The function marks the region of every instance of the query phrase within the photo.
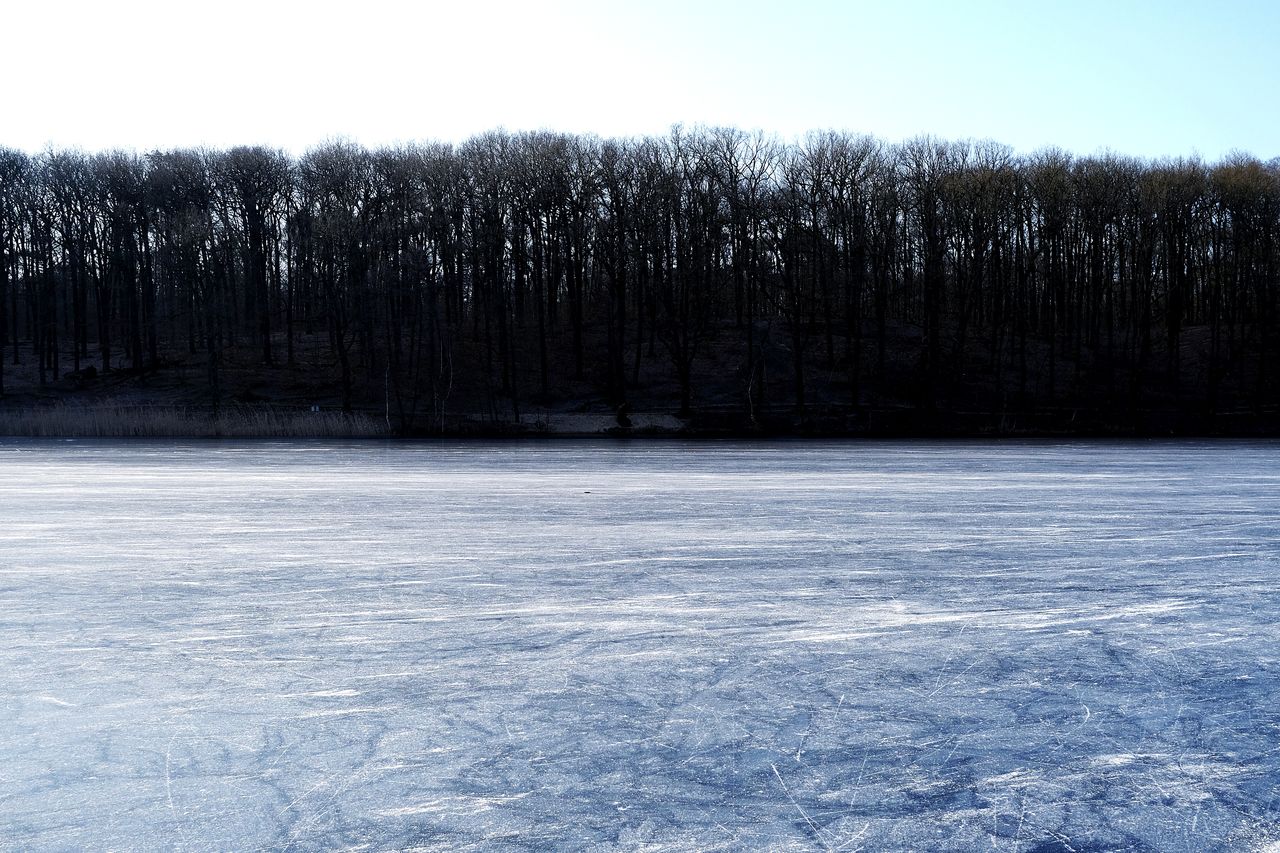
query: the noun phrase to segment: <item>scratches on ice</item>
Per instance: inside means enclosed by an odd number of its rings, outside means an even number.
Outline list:
[[[363,714],[384,713],[389,709],[379,706],[371,706],[369,707],[357,707],[332,709],[309,711],[299,715],[299,719],[311,719],[327,717],[336,717]]]
[[[1031,630],[1038,631],[1080,624],[1130,619],[1170,614],[1194,606],[1191,602],[1176,599],[1116,608],[1103,608],[1084,612],[1071,608],[1046,608],[1033,613],[1000,611],[931,611],[923,609],[913,609],[899,603],[883,609],[865,608],[852,608],[852,618],[861,630],[840,630],[822,631],[779,629],[775,643],[833,643],[882,636],[895,629],[909,629],[921,626],[961,623],[976,630]]]
[[[324,698],[338,698],[353,697],[361,695],[360,692],[352,689],[336,689],[330,690],[313,691],[300,693],[282,694],[278,697],[284,699],[291,698],[305,697]]]
[[[515,795],[486,797],[467,795],[456,795],[440,797],[429,801],[413,805],[381,810],[376,813],[384,817],[402,817],[438,813],[457,813],[465,815],[471,815],[486,811],[498,806],[519,801],[528,796],[530,792],[524,792]]]

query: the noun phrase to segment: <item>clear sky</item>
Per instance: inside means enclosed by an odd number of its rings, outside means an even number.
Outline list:
[[[35,151],[46,145],[137,148],[258,143],[298,150],[338,135],[373,145],[413,139],[456,140],[497,126],[623,135],[665,131],[673,122],[723,124],[793,135],[815,128],[843,128],[895,140],[918,134],[995,139],[1026,151],[1053,144],[1081,154],[1106,149],[1147,156],[1199,154],[1210,159],[1239,148],[1268,159],[1280,155],[1280,0],[1076,0],[1058,3],[1016,0],[773,0],[491,0],[484,2],[198,0],[1,0],[0,13],[0,144]]]

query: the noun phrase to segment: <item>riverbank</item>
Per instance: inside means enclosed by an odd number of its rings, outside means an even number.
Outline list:
[[[405,423],[389,412],[328,410],[263,404],[240,404],[219,408],[125,401],[84,404],[60,402],[42,405],[0,405],[0,436],[26,437],[285,438],[572,438],[595,437],[644,438],[710,438],[863,437],[867,438],[1190,437],[1280,437],[1280,412],[1193,413],[1161,410],[1106,411],[1076,408],[994,412],[950,411],[903,408],[812,408],[801,415],[790,408],[748,413],[726,408],[696,409],[686,416],[664,411],[633,412],[537,410],[520,414],[519,420],[471,413],[452,413]]]
[[[384,423],[362,413],[318,412],[240,406],[215,412],[207,409],[157,405],[97,405],[56,404],[47,406],[6,409],[0,408],[0,435],[21,437],[204,438],[318,438],[385,437],[391,434]]]

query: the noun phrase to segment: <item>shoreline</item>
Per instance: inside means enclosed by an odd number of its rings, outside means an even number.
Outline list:
[[[792,411],[764,412],[753,422],[741,411],[696,409],[685,418],[670,412],[637,412],[621,417],[607,412],[536,412],[523,415],[519,421],[487,418],[476,414],[447,415],[431,425],[397,429],[396,418],[384,412],[299,409],[281,406],[240,404],[215,411],[208,407],[136,403],[88,405],[59,402],[51,405],[0,407],[0,438],[244,438],[249,439],[310,438],[408,440],[440,438],[494,440],[618,439],[623,440],[684,439],[774,440],[779,439],[969,439],[1280,438],[1280,412],[1193,413],[1163,410],[1139,410],[1123,413],[1079,409],[991,412],[955,411],[902,408],[814,408],[801,416]]]

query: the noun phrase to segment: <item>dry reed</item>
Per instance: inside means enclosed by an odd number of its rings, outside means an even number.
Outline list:
[[[0,411],[0,435],[32,437],[275,437],[308,438],[385,437],[390,433],[384,422],[366,415],[329,411],[317,412],[289,409],[236,407],[222,409],[215,416],[211,410],[171,406],[117,405],[94,406],[58,404]]]

